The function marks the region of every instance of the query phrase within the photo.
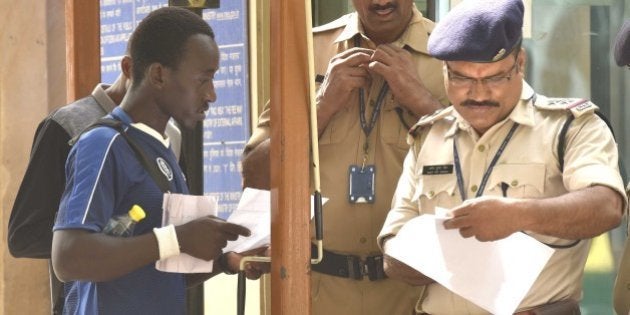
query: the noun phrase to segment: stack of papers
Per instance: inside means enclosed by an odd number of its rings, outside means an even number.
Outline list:
[[[177,226],[191,221],[204,216],[212,215],[216,216],[218,211],[218,205],[216,199],[211,196],[200,196],[166,193],[163,199],[163,211],[162,226],[166,226],[170,224]],[[167,258],[156,262],[156,269],[161,271],[183,273],[203,273],[212,272],[213,261],[206,261],[183,253],[177,256]]]
[[[387,251],[389,255],[426,275],[450,290],[493,314],[513,314],[554,252],[553,249],[522,233],[515,233],[504,239],[491,242],[480,242],[473,238],[463,238],[457,229],[447,231],[443,226],[444,218],[428,215],[422,215],[411,220],[404,225],[396,237],[387,242]]]

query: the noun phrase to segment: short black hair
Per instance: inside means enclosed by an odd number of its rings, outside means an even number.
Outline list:
[[[163,7],[148,14],[139,24],[133,33],[129,41],[129,50],[133,63],[132,71],[133,87],[137,86],[144,78],[145,71],[149,65],[156,62],[170,68],[176,69],[184,53],[184,46],[189,37],[198,34],[203,34],[209,36],[214,40],[214,33],[211,27],[198,15],[187,9],[175,7]]]

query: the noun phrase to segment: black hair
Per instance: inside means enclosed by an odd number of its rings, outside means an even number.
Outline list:
[[[129,50],[133,63],[132,71],[133,85],[135,87],[143,80],[147,67],[153,63],[159,63],[169,68],[176,69],[184,53],[185,44],[189,37],[198,34],[203,34],[209,36],[214,40],[214,33],[211,27],[199,16],[188,9],[173,7],[163,7],[148,14],[139,24],[133,33],[129,41]]]

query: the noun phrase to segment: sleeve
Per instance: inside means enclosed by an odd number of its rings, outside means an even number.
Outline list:
[[[128,170],[125,165],[129,160],[121,156],[121,152],[130,150],[121,136],[111,128],[101,127],[84,134],[71,150],[66,165],[66,186],[59,207],[59,211],[52,231],[67,229],[80,229],[95,232],[100,232],[113,214],[118,199],[116,191],[124,191],[130,188],[125,181]],[[127,155],[133,157],[128,151]]]
[[[270,137],[270,101],[267,101],[260,116],[259,117],[257,127],[253,130],[252,135],[248,141],[246,145],[244,150],[244,154],[246,154],[255,148],[259,144]]]
[[[392,202],[392,207],[387,216],[382,229],[377,238],[377,243],[383,252],[383,242],[386,237],[397,234],[404,224],[410,220],[418,216],[420,212],[419,205],[416,199],[419,179],[416,171],[417,157],[419,153],[419,145],[416,141],[411,147],[404,161],[402,174],[399,179],[395,193]]]
[[[575,120],[567,133],[567,149],[565,155],[565,166],[563,174],[564,184],[568,191],[573,191],[596,185],[606,186],[618,192],[623,197],[626,210],[628,202],[623,181],[620,174],[618,161],[619,157],[618,148],[612,133],[604,121],[596,115],[585,115]]]
[[[58,123],[48,117],[39,124],[35,137],[28,166],[19,189],[10,215],[8,227],[8,245],[10,253],[15,257],[40,258],[50,258],[52,235],[52,228],[65,183],[64,166],[70,147],[68,143],[70,136]]]

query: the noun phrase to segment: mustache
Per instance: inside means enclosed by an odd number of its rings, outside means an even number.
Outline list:
[[[483,101],[465,100],[460,105],[465,107],[468,106],[483,106],[496,107],[500,107],[499,103],[497,102],[487,100]]]
[[[369,7],[370,10],[386,10],[391,8],[394,9],[398,6],[392,2],[388,2],[387,4],[383,5],[378,4],[374,4]]]

